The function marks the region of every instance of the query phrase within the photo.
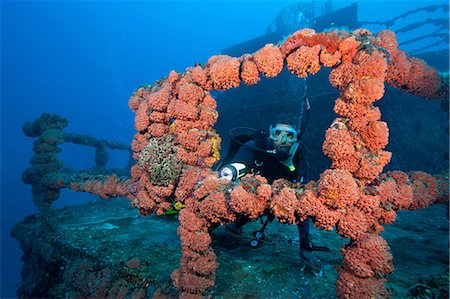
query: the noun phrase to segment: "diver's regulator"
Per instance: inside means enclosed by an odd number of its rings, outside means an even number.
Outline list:
[[[240,178],[246,174],[248,173],[248,171],[247,166],[243,163],[242,163],[236,162],[238,163],[233,163],[225,165],[225,166],[220,169],[218,174],[220,178],[222,178],[226,179],[230,181],[234,181]]]

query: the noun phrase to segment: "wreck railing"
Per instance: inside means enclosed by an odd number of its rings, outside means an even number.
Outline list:
[[[30,159],[31,166],[23,172],[22,179],[24,183],[32,185],[33,200],[38,209],[42,212],[50,210],[51,204],[59,198],[61,188],[70,188],[76,191],[84,191],[79,188],[86,182],[104,182],[108,180],[112,183],[123,182],[130,177],[130,168],[134,163],[131,149],[128,145],[121,143],[98,139],[92,136],[65,132],[64,129],[68,125],[68,121],[57,114],[44,113],[35,120],[24,124],[23,131],[26,136],[36,138],[33,144],[33,155]],[[59,159],[59,155],[62,151],[60,145],[64,143],[69,143],[96,148],[94,159],[95,166],[91,168],[77,171],[69,168],[64,168],[64,163]],[[113,150],[126,151],[129,156],[126,167],[113,169],[107,169],[106,166],[110,159],[108,149]],[[112,195],[105,190],[105,195]],[[97,187],[91,183],[90,188]]]

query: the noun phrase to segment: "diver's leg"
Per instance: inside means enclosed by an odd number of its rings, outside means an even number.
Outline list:
[[[208,232],[211,233],[217,228],[221,225],[219,224],[213,224],[208,228]]]
[[[305,240],[309,242],[309,233],[310,227],[309,222],[309,218],[304,221],[300,222],[299,221],[298,228],[299,232],[300,242],[302,242],[302,240]]]
[[[318,258],[312,253],[313,249],[313,244],[310,238],[309,232],[310,226],[309,222],[310,222],[309,218],[302,222],[299,222],[298,227],[300,243],[300,259],[305,263],[311,267],[316,269],[320,268],[320,262]]]
[[[250,220],[244,217],[238,217],[234,223],[227,224],[226,226],[225,226],[227,230],[235,234],[239,234],[238,235],[242,234],[242,227],[248,223],[250,222]]]

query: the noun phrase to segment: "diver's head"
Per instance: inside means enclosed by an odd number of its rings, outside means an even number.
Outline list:
[[[291,147],[293,143],[295,143],[298,139],[299,131],[298,124],[299,122],[298,117],[292,114],[280,114],[272,123],[269,128],[269,133],[270,139],[272,139],[275,147]]]

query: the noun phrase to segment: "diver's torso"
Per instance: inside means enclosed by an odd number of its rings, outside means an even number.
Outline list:
[[[257,152],[243,146],[236,155],[237,161],[245,163],[248,168],[250,173],[257,174],[265,177],[268,181],[270,183],[277,179],[283,178],[291,181],[295,181],[299,170],[297,167],[293,172],[283,163],[277,159],[274,155]],[[274,149],[272,140],[266,138],[253,141],[251,141],[251,145],[261,149]],[[294,165],[299,165],[299,160],[301,156],[300,147],[296,152],[293,161]]]

